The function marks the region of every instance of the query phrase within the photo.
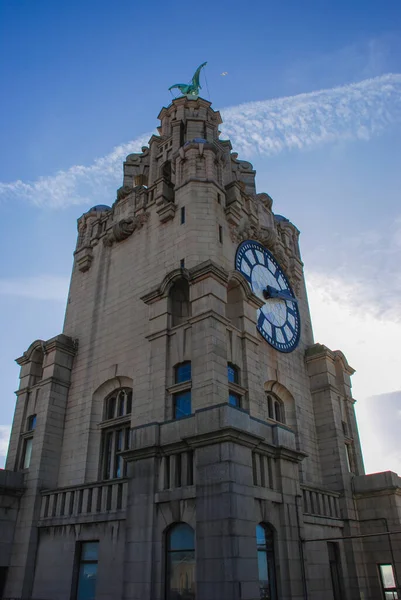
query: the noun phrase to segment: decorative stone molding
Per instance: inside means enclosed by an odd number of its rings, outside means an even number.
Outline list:
[[[76,263],[80,272],[84,272],[88,271],[91,265],[93,258],[93,251],[91,246],[86,246],[76,251],[75,256]]]
[[[164,223],[170,220],[174,217],[177,207],[175,203],[173,202],[165,202],[159,206],[156,211],[159,216],[161,222]]]
[[[268,227],[258,227],[251,224],[248,218],[244,218],[237,226],[230,222],[230,236],[232,241],[238,243],[248,239],[254,239],[259,242],[267,248],[273,251],[275,249],[277,240],[277,234],[274,228]]]
[[[103,238],[103,242],[105,246],[112,246],[114,242],[119,242],[124,240],[133,234],[135,230],[142,228],[147,221],[149,217],[149,213],[143,213],[133,218],[127,219],[123,219],[113,225],[111,231]]]

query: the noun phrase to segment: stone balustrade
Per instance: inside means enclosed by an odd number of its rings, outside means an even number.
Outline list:
[[[303,498],[303,510],[304,514],[336,519],[341,519],[341,516],[339,504],[339,494],[335,492],[324,491],[320,489],[302,485],[301,487]]]
[[[42,492],[42,500],[40,518],[41,521],[47,521],[51,519],[66,521],[71,518],[76,522],[81,518],[114,513],[125,512],[127,496],[127,480],[119,479],[104,481],[78,486],[62,488]]]

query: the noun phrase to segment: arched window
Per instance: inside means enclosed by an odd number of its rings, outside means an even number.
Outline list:
[[[260,595],[260,600],[277,600],[277,591],[275,567],[274,542],[274,532],[270,525],[262,524],[258,524],[256,527],[256,532],[257,550],[258,564]]]
[[[195,541],[194,530],[187,523],[177,523],[167,531],[166,538],[166,600],[195,600],[196,597],[195,588],[196,581],[195,576]]]
[[[101,425],[102,429],[101,456],[101,468],[100,479],[112,479],[126,476],[126,465],[123,461],[121,453],[129,448],[130,424],[132,408],[132,391],[128,388],[121,388],[116,390],[106,398],[104,405],[104,420]]]
[[[171,326],[179,325],[189,318],[190,314],[189,289],[188,283],[186,279],[181,279],[175,282],[170,291],[169,298],[169,310],[171,317]]]
[[[31,384],[34,385],[42,380],[43,374],[43,370],[44,354],[43,349],[38,347],[33,353],[31,358],[32,364],[31,368],[32,380]]]
[[[271,394],[267,394],[266,397],[268,409],[268,416],[269,418],[282,423],[285,423],[285,416],[284,405],[281,400],[280,400],[275,396]]]

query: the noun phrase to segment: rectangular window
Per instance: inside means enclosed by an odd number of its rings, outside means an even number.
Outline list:
[[[79,563],[77,587],[75,598],[77,600],[95,600],[96,594],[96,585],[98,565],[98,553],[99,541],[93,541],[91,542],[82,542],[80,545],[80,559]]]
[[[192,362],[188,361],[180,364],[175,367],[175,382],[176,384],[188,381],[192,380],[191,379],[191,363]]]
[[[181,269],[185,268],[185,259],[181,259],[180,262],[180,267]]]
[[[36,427],[36,414],[32,415],[30,415],[27,420],[27,431],[31,431],[35,429]]]
[[[28,469],[30,465],[31,459],[32,450],[33,438],[25,438],[23,446],[22,468],[23,469]]]
[[[185,222],[185,207],[181,207],[181,224],[184,224]]]
[[[327,542],[327,546],[328,550],[330,571],[331,575],[332,585],[334,600],[343,600],[343,594],[342,578],[341,567],[339,545],[335,542]]]
[[[352,473],[352,468],[351,453],[351,449],[349,444],[345,444],[345,448],[347,465],[349,472]]]
[[[238,384],[239,382],[239,373],[238,368],[233,365],[230,362],[227,367],[227,371],[228,381],[232,383]]]
[[[174,395],[174,418],[179,419],[191,415],[191,391],[184,391],[186,392],[179,393]]]
[[[124,477],[126,476],[126,465],[120,453],[128,449],[129,445],[130,431],[130,427],[128,426],[118,429],[108,429],[103,432],[102,462],[103,468],[103,479],[112,479]]]
[[[223,241],[223,232],[222,227],[223,226],[219,225],[219,242],[222,243]]]
[[[394,571],[392,564],[378,564],[380,577],[384,600],[398,600],[399,597],[397,592]]]
[[[240,407],[240,397],[239,395],[235,393],[230,391],[229,394],[229,403],[231,406]]]
[[[221,196],[219,192],[217,195],[217,200],[218,204],[221,204]]]

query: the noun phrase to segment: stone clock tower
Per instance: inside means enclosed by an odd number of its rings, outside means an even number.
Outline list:
[[[4,554],[5,596],[48,599],[213,600],[373,600],[385,593],[396,593],[401,537],[386,532],[401,529],[398,501],[401,480],[391,472],[365,477],[349,381],[353,371],[342,353],[314,343],[298,239],[299,231],[288,218],[274,213],[270,195],[256,192],[254,168],[235,154],[229,141],[219,139],[220,114],[205,100],[189,92],[161,110],[158,131],[140,153],[129,155],[124,164],[124,179],[113,206],[96,205],[78,220],[78,236],[63,333],[51,340],[34,342],[19,360],[21,379],[3,489],[10,506],[7,521],[8,544]]]

